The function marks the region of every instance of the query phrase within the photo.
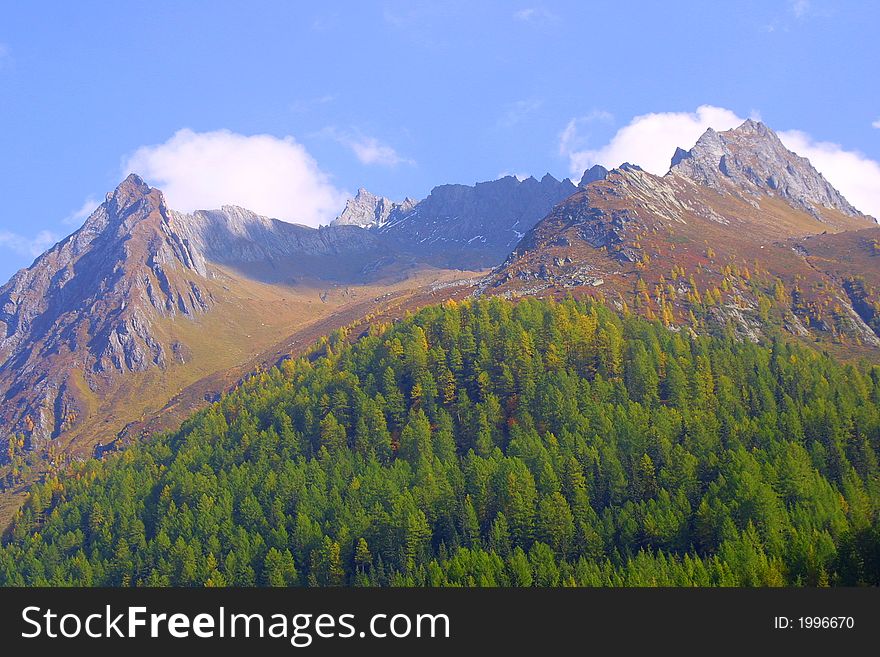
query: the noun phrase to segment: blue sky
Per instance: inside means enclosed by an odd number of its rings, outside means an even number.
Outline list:
[[[783,132],[786,145],[809,157],[859,207],[880,215],[880,88],[875,79],[880,2],[803,0],[721,2],[375,2],[151,2],[1,2],[0,22],[0,281],[31,261],[38,251],[76,228],[90,209],[133,167],[167,192],[171,204],[182,209],[229,202],[302,223],[326,222],[358,186],[394,198],[425,196],[435,184],[493,179],[505,173],[568,176],[594,161],[617,165],[622,158],[653,163],[648,170],[664,167],[678,139],[693,142],[708,123],[722,129],[752,115]]]

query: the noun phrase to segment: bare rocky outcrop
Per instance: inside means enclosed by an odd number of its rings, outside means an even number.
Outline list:
[[[443,185],[434,188],[428,197],[417,204],[409,212],[390,219],[378,232],[398,247],[442,266],[477,268],[493,266],[502,261],[526,233],[558,203],[578,190],[568,178],[560,181],[547,173],[540,181],[532,177],[521,181],[512,175],[474,185]]]
[[[585,171],[577,187],[585,187],[589,184],[596,181],[605,179],[610,171],[601,165],[596,164]]]
[[[69,428],[82,415],[85,397],[100,393],[102,379],[113,374],[142,372],[152,367],[163,367],[172,354],[155,326],[158,321],[180,317],[192,318],[209,310],[214,300],[205,286],[206,266],[204,256],[174,230],[162,194],[133,174],[124,180],[88,218],[82,228],[41,255],[30,268],[19,271],[0,291],[0,315],[4,329],[0,342],[0,396],[4,401],[2,424],[13,431],[25,433],[32,444],[39,444]]]
[[[753,196],[766,196],[782,198],[792,205],[821,219],[821,214],[816,206],[833,209],[852,217],[864,216],[843,197],[813,166],[807,159],[799,156],[786,148],[775,132],[762,123],[749,119],[735,129],[718,132],[709,127],[689,152],[678,147],[672,159],[669,175],[687,178],[701,185],[707,186],[723,194],[747,194]]]
[[[385,197],[375,195],[361,187],[354,198],[348,200],[342,213],[331,222],[331,226],[357,226],[363,228],[380,228],[392,220],[403,216],[413,209],[417,202],[409,198],[401,202],[395,202]]]
[[[528,231],[558,203],[579,189],[568,179],[560,181],[547,173],[540,181],[531,176],[523,180],[510,176],[473,185],[451,184],[435,187],[426,199],[416,202],[408,198],[399,203],[360,189],[355,197],[348,201],[343,212],[331,223],[331,227],[355,226],[368,229],[397,252],[444,267],[482,268],[496,265],[504,259]],[[585,185],[604,178],[609,172],[597,164],[585,172],[580,184]]]
[[[72,427],[86,412],[89,400],[102,397],[122,377],[181,362],[191,350],[175,336],[174,322],[193,322],[216,305],[213,264],[247,271],[252,279],[291,282],[291,275],[346,279],[381,275],[381,265],[364,274],[375,262],[394,262],[375,234],[345,225],[316,229],[271,219],[232,205],[217,210],[182,213],[167,208],[162,193],[132,174],[114,190],[77,231],[41,255],[32,266],[17,273],[0,291],[0,441],[11,433],[23,433],[34,447]]]

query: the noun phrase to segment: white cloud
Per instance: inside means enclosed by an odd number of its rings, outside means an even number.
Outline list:
[[[321,96],[297,99],[291,102],[290,107],[291,112],[302,113],[310,111],[321,106],[332,102],[336,99],[336,95],[332,94],[326,94]]]
[[[609,143],[599,148],[587,149],[578,131],[585,119],[572,119],[560,135],[560,154],[567,157],[571,174],[578,176],[594,164],[600,164],[608,168],[614,168],[625,162],[637,164],[649,172],[661,175],[668,171],[672,154],[678,145],[688,149],[709,126],[721,131],[738,126],[744,120],[728,109],[705,105],[692,112],[651,113],[638,116],[614,135]]]
[[[402,156],[392,147],[376,138],[342,131],[334,127],[328,127],[317,133],[321,136],[329,137],[352,151],[362,164],[370,165],[395,166],[399,164],[415,164],[414,160]]]
[[[82,224],[84,220],[90,216],[101,203],[102,202],[92,197],[88,197],[83,203],[80,208],[72,212],[62,220],[62,224],[69,226],[78,226]]]
[[[811,9],[811,4],[810,0],[792,0],[790,3],[790,7],[792,12],[796,18],[800,19],[808,15]]]
[[[514,19],[522,22],[541,21],[548,21],[553,20],[557,17],[544,7],[529,7],[515,11],[513,15]]]
[[[808,134],[795,130],[777,132],[787,148],[808,159],[819,172],[859,210],[875,217],[880,217],[880,164],[857,151],[848,151],[835,143],[816,141]]]
[[[878,119],[872,123],[872,127],[875,128],[880,129],[880,119]]]
[[[5,43],[0,43],[0,71],[4,68],[7,63],[11,61],[11,56],[9,47]]]
[[[588,136],[582,133],[582,128],[596,122],[603,122],[608,123],[613,121],[613,115],[607,111],[601,110],[595,110],[589,114],[574,118],[569,121],[560,135],[559,142],[559,152],[561,156],[570,157],[579,151],[586,148],[588,141]]]
[[[560,154],[568,158],[571,175],[578,175],[596,163],[613,169],[625,161],[636,164],[652,174],[663,175],[668,171],[675,147],[690,148],[708,127],[721,131],[739,126],[745,120],[729,109],[705,105],[692,112],[651,113],[635,117],[629,124],[618,130],[608,143],[596,149],[585,148],[577,127],[583,124],[583,118],[570,121],[560,136]],[[880,216],[880,164],[857,151],[847,151],[838,144],[816,141],[808,134],[794,130],[776,132],[786,147],[811,161],[815,168],[858,209],[875,217]],[[752,118],[758,118],[757,112],[752,112]]]
[[[0,246],[8,248],[21,255],[35,257],[41,254],[60,240],[60,236],[48,230],[42,230],[32,238],[8,231],[0,231]]]
[[[543,105],[543,99],[526,99],[516,101],[507,105],[496,125],[500,128],[508,129],[517,125],[533,113],[539,110]]]
[[[183,128],[163,144],[140,147],[124,164],[124,174],[135,172],[163,191],[170,206],[181,211],[217,208],[224,204],[240,205],[260,214],[292,222],[315,226],[332,220],[344,206],[347,195],[335,187],[305,148],[291,137],[279,138],[266,134],[247,136],[223,130],[199,133]]]
[[[389,166],[393,166],[403,162],[412,163],[412,160],[402,157],[396,152],[394,148],[381,142],[377,139],[372,137],[364,137],[352,140],[345,144],[352,149],[359,161],[365,164],[379,164]]]

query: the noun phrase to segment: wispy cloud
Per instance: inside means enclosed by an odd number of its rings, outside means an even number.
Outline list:
[[[833,4],[824,3],[818,4],[812,0],[787,0],[787,4],[773,12],[770,22],[757,25],[761,31],[768,33],[782,32],[787,33],[798,28],[811,20],[827,18],[835,14]]]
[[[461,3],[438,3],[433,0],[403,0],[405,1],[386,3],[382,11],[383,20],[392,27],[408,30],[419,29],[432,24],[439,18],[458,13],[466,6]]]
[[[62,220],[62,224],[69,226],[80,226],[86,218],[90,216],[100,204],[101,202],[93,197],[89,196],[83,203],[80,208],[72,212]]]
[[[4,247],[10,249],[20,255],[34,257],[38,256],[59,241],[60,237],[52,231],[45,230],[41,230],[33,237],[29,237],[7,231],[0,231],[0,247]]]
[[[344,206],[346,194],[332,184],[329,175],[322,171],[308,151],[291,136],[280,138],[265,134],[247,136],[226,130],[199,133],[183,128],[162,144],[140,147],[123,165],[123,175],[133,172],[162,189],[170,206],[183,211],[217,208],[224,204],[240,205],[260,214],[288,221],[315,226],[332,220]]]
[[[6,67],[11,61],[11,52],[8,46],[4,43],[0,43],[0,70]]]
[[[872,127],[878,129],[880,129],[880,118],[877,119],[877,120],[872,123]]]
[[[420,49],[446,49],[451,43],[449,29],[457,27],[455,23],[459,20],[469,20],[473,11],[471,6],[467,3],[456,1],[437,2],[433,0],[402,0],[394,2],[386,2],[382,11],[382,17],[385,24],[396,31],[397,36],[406,40]]]
[[[497,127],[507,129],[514,127],[543,106],[544,102],[542,99],[525,99],[513,102],[506,106],[502,115],[498,120]]]
[[[529,7],[520,9],[514,12],[513,17],[516,20],[522,22],[541,22],[552,21],[556,19],[556,15],[545,8],[540,6],[536,7]]]
[[[319,131],[318,135],[330,138],[352,151],[356,157],[362,164],[387,166],[392,167],[401,164],[415,165],[415,160],[402,156],[391,146],[374,137],[363,135],[355,131],[344,131],[332,126]]]
[[[324,32],[333,28],[338,22],[339,16],[339,12],[333,12],[333,13],[317,15],[312,20],[310,24],[311,30],[317,32]]]
[[[308,98],[296,99],[290,103],[290,111],[297,113],[302,113],[310,111],[316,108],[330,103],[336,100],[336,94],[326,94],[324,95]]]
[[[806,17],[811,11],[811,0],[790,0],[790,8],[795,18],[800,19]]]
[[[584,134],[583,129],[590,124],[597,122],[606,123],[613,121],[613,115],[607,111],[601,110],[595,110],[589,114],[573,118],[568,122],[559,137],[559,151],[560,155],[570,158],[585,149],[588,142],[588,135]]]

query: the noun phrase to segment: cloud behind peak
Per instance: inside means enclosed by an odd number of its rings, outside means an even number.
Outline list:
[[[164,143],[138,148],[123,164],[123,175],[134,172],[163,191],[170,207],[183,211],[217,208],[224,204],[239,205],[263,215],[287,221],[314,226],[327,223],[334,218],[344,205],[346,194],[333,185],[330,178],[303,146],[290,136],[279,138],[268,134],[244,135],[225,130],[198,133],[188,129],[181,129]]]

